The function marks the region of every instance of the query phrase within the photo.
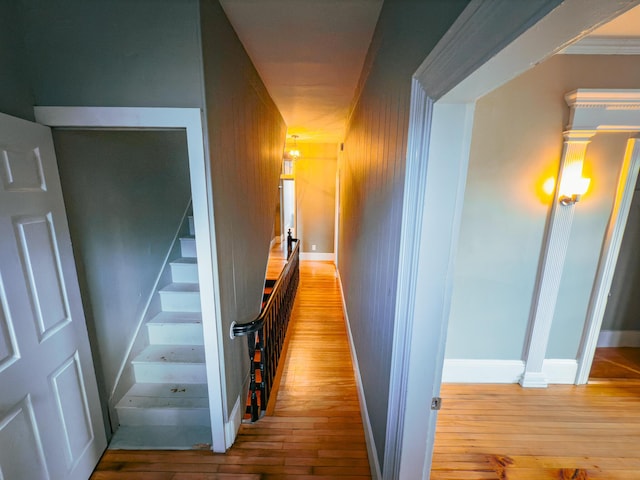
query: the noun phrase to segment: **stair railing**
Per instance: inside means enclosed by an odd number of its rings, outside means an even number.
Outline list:
[[[235,324],[232,330],[234,336],[247,336],[250,364],[250,403],[246,409],[246,413],[251,415],[251,421],[255,423],[260,417],[260,413],[265,411],[273,385],[284,342],[287,329],[299,281],[299,241],[288,235],[288,257],[287,262],[274,285],[273,290],[258,317],[253,321],[243,324]]]

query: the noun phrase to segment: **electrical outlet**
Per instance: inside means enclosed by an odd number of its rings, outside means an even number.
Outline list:
[[[316,251],[316,245],[314,244],[313,243],[311,247],[312,251]]]

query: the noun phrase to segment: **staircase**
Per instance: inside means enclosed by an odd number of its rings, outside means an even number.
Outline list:
[[[210,421],[202,327],[202,322],[193,219],[189,217],[189,236],[180,239],[181,257],[170,263],[171,283],[158,290],[161,311],[146,324],[149,342],[148,346],[131,361],[136,382],[116,405],[120,426],[111,443],[111,448],[149,448],[172,449],[202,448],[211,443]]]

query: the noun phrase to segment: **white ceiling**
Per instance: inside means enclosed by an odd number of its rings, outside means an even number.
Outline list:
[[[600,37],[604,36],[611,37],[634,37],[640,35],[640,6],[637,6],[609,22],[591,32],[590,36],[595,37]]]
[[[632,55],[636,55],[640,54],[640,5],[631,9],[609,22],[595,29],[582,39],[566,48],[562,53],[573,54],[595,54],[614,55],[619,54]]]
[[[341,142],[349,109],[382,4],[382,0],[219,0],[288,126],[288,135],[297,134],[300,142]]]
[[[349,109],[381,8],[383,0],[219,0],[223,8],[288,125],[288,138],[297,134],[299,143],[316,142],[336,143],[342,141]],[[567,48],[563,53],[640,54],[640,5],[610,22],[596,29],[580,41]]]

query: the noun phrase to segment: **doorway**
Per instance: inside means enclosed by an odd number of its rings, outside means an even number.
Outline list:
[[[147,328],[143,327],[155,314],[153,301],[156,289],[169,281],[161,276],[168,260],[176,260],[172,247],[191,202],[188,161],[185,132],[181,130],[87,130],[53,129],[53,136],[83,302],[102,401],[111,425],[106,432],[115,432],[123,421],[118,418],[115,405],[133,384],[133,374],[130,360],[147,346]]]
[[[129,108],[107,107],[34,107],[36,121],[49,127],[116,129],[180,129],[185,133],[189,167],[189,178],[192,198],[195,242],[198,260],[198,279],[201,293],[202,323],[205,351],[206,372],[213,451],[224,452],[232,443],[241,417],[238,410],[237,418],[227,418],[226,389],[224,359],[221,343],[222,339],[218,300],[219,285],[211,184],[210,165],[206,158],[201,110],[192,108]]]
[[[640,257],[636,254],[640,242],[640,178],[636,184],[622,241],[599,336],[589,380],[613,378],[640,379]]]

